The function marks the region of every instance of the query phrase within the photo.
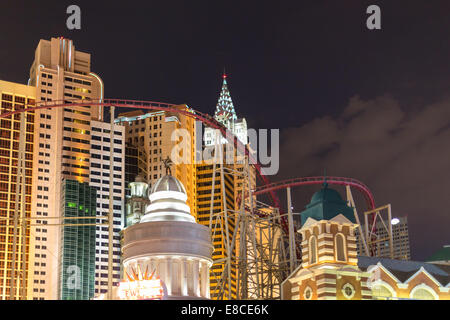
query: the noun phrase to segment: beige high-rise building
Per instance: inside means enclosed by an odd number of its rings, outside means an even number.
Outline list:
[[[168,157],[177,162],[173,159],[173,152],[177,151],[183,138],[179,137],[174,130],[180,129],[184,129],[188,135],[190,152],[186,155],[178,155],[185,156],[187,161],[172,166],[172,175],[182,182],[186,189],[188,198],[187,203],[191,209],[191,213],[196,217],[197,216],[196,195],[196,174],[195,163],[196,159],[195,148],[196,135],[195,124],[195,119],[182,114],[160,111],[152,112],[144,114],[142,110],[137,110],[129,112],[123,113],[114,121],[125,126],[125,140],[128,145],[136,147],[147,155],[147,182],[151,185],[165,174],[165,170],[162,161]],[[191,110],[185,105],[175,106],[181,110]]]
[[[29,222],[24,224],[22,218],[31,216],[31,188],[33,155],[34,111],[24,114],[16,115],[0,119],[0,299],[26,299],[27,291],[18,289],[27,287],[28,266],[31,259],[29,254],[30,232]],[[5,113],[35,105],[35,87],[0,80],[0,113]],[[24,154],[25,168],[25,193],[20,189],[16,189],[16,184],[18,171],[19,155],[20,121],[21,116],[26,116],[26,128],[24,132],[26,134]],[[18,203],[20,204],[24,199],[24,206],[18,205],[16,213],[16,193],[19,194]],[[16,251],[15,264],[13,271],[13,251]],[[14,218],[17,213],[17,226],[15,229]],[[13,277],[17,280],[12,283]],[[10,291],[13,286],[12,296]],[[18,184],[21,185],[21,179]]]
[[[31,207],[32,217],[37,218],[41,217],[50,218],[59,217],[62,208],[61,197],[62,179],[69,179],[89,183],[90,144],[91,120],[100,120],[104,117],[102,107],[88,106],[72,107],[36,110],[35,123],[32,203]],[[101,79],[95,74],[91,72],[91,54],[76,50],[72,41],[61,37],[48,40],[40,40],[35,53],[35,58],[30,70],[30,84],[36,87],[36,101],[67,101],[75,99],[103,99],[103,84]],[[49,225],[59,223],[59,219],[37,220],[35,224],[43,224],[31,227],[31,234],[30,255],[34,260],[30,267],[28,292],[28,296],[34,299],[57,299],[60,257],[61,227]]]

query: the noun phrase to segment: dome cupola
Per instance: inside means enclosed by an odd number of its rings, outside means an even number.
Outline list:
[[[141,218],[141,222],[158,221],[186,221],[195,223],[195,219],[191,214],[190,207],[186,204],[187,196],[185,188],[179,180],[171,175],[170,167],[172,163],[168,157],[167,159],[163,161],[166,168],[166,175],[157,180],[153,186],[149,195],[150,203],[146,208],[145,215]]]
[[[344,216],[352,222],[355,223],[355,219],[353,209],[352,207],[348,206],[347,201],[343,200],[339,193],[335,190],[328,187],[328,184],[324,181],[323,188],[315,193],[306,208],[301,214],[301,220],[302,226],[306,221],[310,217],[318,221],[323,220],[330,220],[340,214]]]

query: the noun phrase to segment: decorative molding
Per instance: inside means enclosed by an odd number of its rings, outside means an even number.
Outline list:
[[[438,287],[442,287],[443,285],[439,284],[441,283],[435,279],[431,274],[427,272],[425,268],[422,266],[420,269],[407,280],[403,283],[408,284],[409,284],[409,282],[422,272],[430,278]]]
[[[336,279],[334,278],[322,278],[324,279],[320,279],[316,281],[316,285],[319,286],[323,284],[329,284],[336,285]]]
[[[320,294],[327,293],[331,293],[336,294],[337,292],[336,288],[334,287],[335,288],[329,287],[325,287],[317,289],[318,296]]]
[[[329,233],[322,233],[317,236],[318,239],[327,238],[333,239],[333,235],[328,232]]]
[[[373,294],[374,288],[374,287],[378,286],[382,286],[386,288],[391,294],[393,298],[397,297],[397,293],[395,289],[388,283],[380,279],[377,280],[368,282],[369,288],[371,289],[372,293],[373,296],[377,296]]]

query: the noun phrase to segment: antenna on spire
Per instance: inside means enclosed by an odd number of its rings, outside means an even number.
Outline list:
[[[324,168],[324,182],[323,183],[324,187],[327,187],[328,185],[327,181],[326,168]]]
[[[226,73],[225,68],[224,66],[223,76],[222,76],[224,80],[225,80],[227,76]]]

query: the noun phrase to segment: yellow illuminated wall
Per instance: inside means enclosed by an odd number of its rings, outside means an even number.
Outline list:
[[[16,115],[0,119],[0,296],[1,300],[10,299],[10,291],[12,284],[12,259],[13,251],[15,202],[19,143],[20,115]],[[21,226],[22,208],[18,207],[19,225],[16,238],[16,253],[15,274],[16,282],[12,299],[27,299],[27,291],[28,281],[29,265],[34,262],[29,256],[30,233],[29,223],[25,225],[25,235]],[[35,87],[0,80],[0,114],[35,105]],[[25,217],[30,217],[31,205],[33,146],[34,111],[22,115],[26,116],[25,175]],[[21,194],[18,200],[22,202]]]
[[[223,213],[225,209],[224,205],[226,201],[228,213],[228,231],[229,237],[228,241],[231,243],[233,234],[235,227],[236,216],[233,211],[235,207],[235,176],[228,173],[224,173],[224,181],[226,198],[224,202],[219,172],[220,165],[217,165],[214,189],[213,214],[220,214],[220,218],[221,224],[217,224],[217,228],[213,225],[212,229],[214,250],[213,253],[213,260],[219,260],[227,257],[226,246],[226,230],[219,229],[220,225],[225,226],[226,222]],[[210,217],[210,213],[213,176],[213,164],[197,164],[197,222],[201,224],[209,227]],[[213,299],[218,294],[219,290],[218,283],[220,276],[224,271],[224,263],[213,264],[210,273],[210,292]],[[233,264],[231,270],[231,295],[232,299],[236,299],[236,286],[237,270],[234,257],[232,258]],[[224,298],[229,297],[229,289],[226,280],[225,285]],[[233,251],[232,256],[236,256],[236,250]]]

